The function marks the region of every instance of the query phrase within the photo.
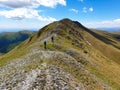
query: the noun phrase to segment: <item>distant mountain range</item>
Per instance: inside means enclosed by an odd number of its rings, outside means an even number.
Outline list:
[[[13,49],[14,47],[18,45],[25,40],[35,32],[24,30],[24,31],[14,32],[5,32],[0,34],[0,53],[6,53]]]
[[[41,29],[36,33],[35,33],[15,48],[6,54],[0,56],[0,90],[120,90],[120,33],[115,32],[115,33],[111,32],[95,30],[89,29],[85,27],[80,23],[76,21],[73,21],[69,19],[65,18],[65,19],[58,21],[56,21],[47,25]],[[14,38],[15,38],[15,42],[19,40],[19,42],[20,40],[14,37],[10,37],[6,39],[12,38],[9,41],[13,38],[14,41]],[[22,33],[20,31],[19,34],[14,34],[17,36],[22,37],[20,36],[18,35]],[[6,40],[5,38],[4,41]]]
[[[111,32],[120,32],[120,28],[96,28],[97,30],[101,30]]]

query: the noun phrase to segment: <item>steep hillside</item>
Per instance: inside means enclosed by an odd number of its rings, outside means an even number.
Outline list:
[[[27,31],[23,30],[25,31],[13,32],[9,32],[1,33],[0,36],[0,53],[6,53],[10,51],[12,49],[23,41],[27,39],[29,36],[33,34],[33,32],[29,31]]]
[[[120,31],[118,32],[114,32],[112,33],[114,38],[115,38],[120,41]]]
[[[116,48],[120,49],[120,33],[119,32],[107,32],[107,31],[93,30],[96,33],[102,36],[102,37],[109,39],[108,41],[112,41],[108,43],[114,46],[114,47],[116,47]],[[107,40],[106,41],[107,41]]]
[[[0,78],[1,76],[0,83],[0,90],[5,90],[3,89],[12,90],[119,90],[120,88],[120,53],[119,44],[114,44],[114,42],[119,43],[119,42],[108,34],[107,36],[101,35],[101,33],[94,31],[90,30],[86,28],[78,22],[67,19],[62,19],[64,20],[57,21],[50,24],[44,27],[21,44],[7,54],[0,57]],[[44,47],[44,43],[46,40],[46,50]],[[53,36],[53,40],[51,39]]]

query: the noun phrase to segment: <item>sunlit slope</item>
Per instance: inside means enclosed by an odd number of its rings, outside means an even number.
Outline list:
[[[113,45],[111,39],[115,42],[120,43],[112,37],[108,35],[106,36],[102,34],[95,31],[90,30],[86,28],[78,22],[67,19],[63,19],[63,20],[58,21],[50,24],[44,27],[37,32],[28,39],[18,46],[13,50],[0,58],[0,64],[1,68],[0,69],[2,73],[0,73],[1,80],[0,83],[0,90],[1,88],[8,89],[13,89],[17,88],[19,90],[24,89],[26,90],[31,89],[46,90],[44,89],[53,90],[58,90],[58,88],[61,90],[66,90],[64,89],[71,90],[105,90],[103,89],[110,90],[110,89],[115,90],[120,89],[120,60],[119,62],[120,56],[120,50]],[[44,41],[48,42],[47,43],[47,49],[44,49]],[[54,44],[51,40],[51,37],[54,37]],[[118,45],[119,47],[119,44],[115,44]]]

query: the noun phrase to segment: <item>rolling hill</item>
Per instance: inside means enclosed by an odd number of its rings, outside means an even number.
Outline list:
[[[62,19],[64,20],[57,21],[45,26],[36,33],[8,53],[2,56],[0,56],[0,90],[5,90],[3,89],[12,90],[119,90],[120,88],[120,47],[120,42],[116,37],[115,38],[113,33],[110,33],[101,31],[91,30],[85,27],[77,21],[73,21],[69,19]],[[46,48],[48,49],[44,49],[44,41],[46,41]],[[53,41],[52,42],[51,37],[55,37]]]
[[[5,32],[0,34],[0,53],[6,53],[13,49],[14,47],[18,45],[23,41],[27,39],[27,38],[33,34],[33,32],[25,30],[24,31],[14,32]]]

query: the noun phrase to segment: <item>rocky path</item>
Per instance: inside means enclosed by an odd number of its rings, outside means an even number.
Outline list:
[[[88,81],[86,81],[83,83],[82,83],[74,77],[71,73],[66,71],[61,67],[60,67],[48,62],[52,62],[53,60],[56,62],[64,62],[65,66],[70,67],[72,66],[76,68],[77,71],[78,69],[80,73],[84,72],[84,74],[89,76],[94,79],[96,83],[100,81],[94,76],[95,75],[90,74],[90,72],[86,70],[84,66],[76,61],[74,58],[67,54],[62,52],[55,51],[51,51],[47,50],[45,51],[37,49],[32,49],[29,54],[23,57],[16,60],[13,60],[10,62],[5,66],[1,68],[0,69],[0,90],[87,90],[91,87],[87,86]],[[109,88],[105,85],[101,83],[100,85],[105,86],[106,90],[109,90]],[[84,79],[84,75],[80,77],[82,78],[83,77]]]
[[[1,68],[0,69],[0,90],[74,90],[80,90],[82,89],[82,85],[76,81],[72,80],[75,79],[71,75],[60,68],[52,65],[48,65],[48,64],[44,62],[39,64],[36,68],[30,70],[26,70],[25,67],[35,63],[39,63],[40,62],[44,59],[48,59],[52,58],[51,56],[57,52],[51,51],[46,51],[36,50],[32,50],[28,55],[24,57],[13,61],[9,63],[5,66]]]

